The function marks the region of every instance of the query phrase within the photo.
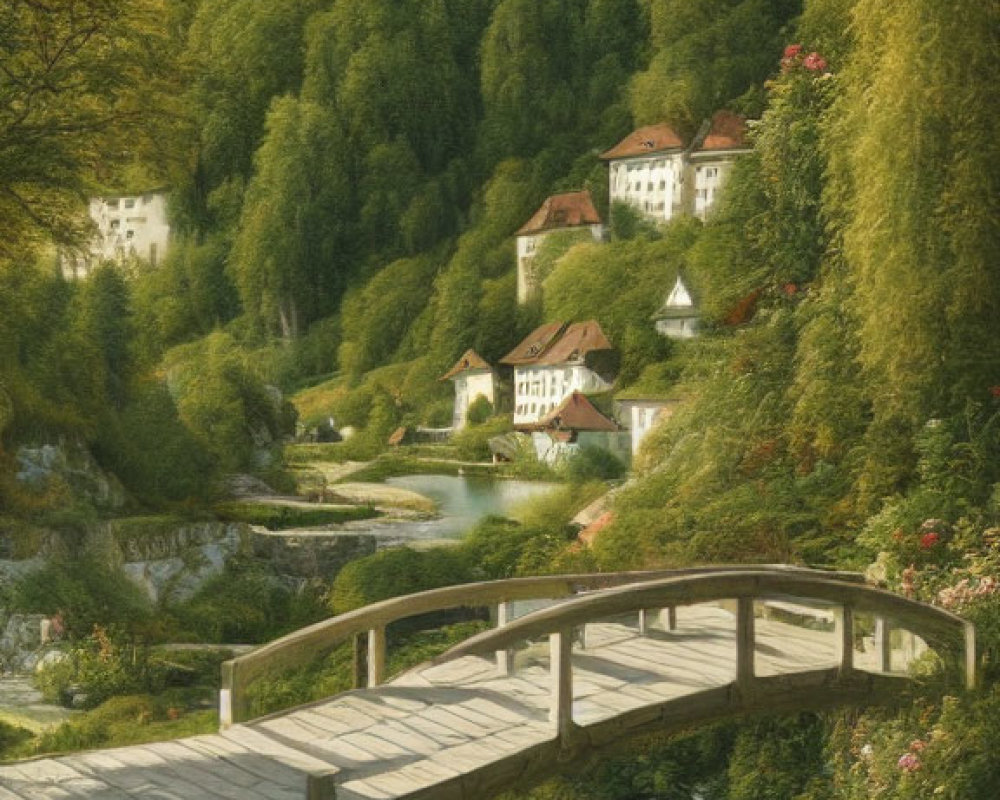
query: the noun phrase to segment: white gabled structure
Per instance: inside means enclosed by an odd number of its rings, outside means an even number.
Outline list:
[[[588,191],[577,191],[553,195],[547,198],[542,205],[517,232],[517,302],[522,305],[539,292],[542,278],[533,267],[534,258],[541,243],[547,236],[558,231],[588,231],[593,241],[604,241],[605,227]]]
[[[618,355],[595,320],[568,324],[561,322],[548,323],[536,329],[499,362],[514,369],[514,426],[533,425],[558,407],[563,400],[574,392],[595,393],[609,389],[617,371]]]
[[[676,339],[686,339],[695,337],[698,332],[700,315],[690,292],[679,274],[674,285],[660,309],[653,316],[657,332],[666,337]]]
[[[162,263],[169,246],[170,230],[167,214],[166,191],[159,189],[133,194],[122,194],[90,198],[88,212],[97,231],[85,252],[75,257],[69,256],[63,259],[63,270],[67,277],[84,278],[94,265],[103,261],[112,261],[120,264],[132,259],[139,259],[154,267]]]
[[[472,349],[468,349],[450,370],[438,380],[452,380],[455,388],[455,396],[452,426],[457,431],[467,424],[469,406],[479,397],[484,397],[495,409],[497,404],[497,374],[489,364]]]

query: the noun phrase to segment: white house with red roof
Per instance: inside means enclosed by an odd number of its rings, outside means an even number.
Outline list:
[[[639,210],[648,218],[657,222],[665,222],[683,213],[704,218],[713,205],[735,158],[750,151],[746,144],[746,124],[743,117],[727,111],[719,111],[704,125],[694,140],[686,144],[678,133],[666,123],[640,127],[600,156],[609,164],[609,198],[612,203],[623,202]]]
[[[498,378],[494,369],[473,349],[469,349],[459,359],[439,380],[452,380],[455,388],[455,396],[452,427],[457,430],[463,428],[467,422],[469,406],[479,397],[484,397],[495,409],[498,392]]]
[[[594,241],[604,241],[605,227],[588,191],[576,191],[553,195],[547,198],[542,205],[517,232],[517,302],[522,304],[539,291],[542,277],[537,274],[532,265],[538,248],[547,236],[558,231],[587,231]]]
[[[666,122],[639,128],[601,156],[609,165],[609,195],[611,203],[622,202],[634,207],[651,219],[661,222],[669,221],[681,208],[684,164],[684,144],[680,136]]]
[[[498,363],[514,368],[514,426],[532,427],[560,405],[564,399],[574,392],[597,393],[610,389],[618,368],[618,354],[595,319],[569,324],[562,322],[548,323],[537,328]]]
[[[697,139],[688,156],[690,171],[693,178],[694,207],[691,212],[703,220],[714,204],[721,188],[736,159],[740,156],[750,152],[750,148],[746,145],[746,123],[744,118],[727,111],[719,111],[713,117],[705,135]]]

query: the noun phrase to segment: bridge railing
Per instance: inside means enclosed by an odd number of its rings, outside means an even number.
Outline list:
[[[411,617],[450,609],[492,607],[499,626],[511,625],[511,603],[530,600],[564,600],[580,593],[653,581],[657,579],[689,577],[717,573],[720,567],[696,567],[685,569],[529,577],[450,586],[382,601],[317,623],[289,634],[223,664],[220,697],[220,724],[224,728],[253,718],[252,687],[259,681],[305,665],[348,641],[354,642],[355,651],[354,687],[378,685],[384,681],[386,662],[386,629],[391,623]],[[783,565],[735,565],[724,568],[731,573],[750,572],[776,575],[817,574],[813,570]],[[844,572],[822,572],[825,576],[855,583],[863,581],[861,574]],[[509,651],[500,649],[496,656],[502,669]]]
[[[641,630],[651,610],[670,609],[664,624],[668,631],[675,623],[674,610],[679,607],[723,601],[735,606],[735,640],[736,650],[734,687],[743,697],[750,697],[769,680],[755,675],[755,603],[783,597],[832,604],[836,666],[833,671],[837,679],[847,683],[855,674],[855,617],[861,613],[875,617],[874,641],[877,652],[877,672],[890,673],[890,627],[896,627],[945,645],[945,649],[960,654],[966,687],[973,688],[976,680],[975,626],[952,613],[872,587],[834,579],[829,575],[807,571],[741,570],[718,568],[711,572],[674,577],[610,589],[529,614],[502,627],[476,635],[433,660],[436,664],[471,655],[505,654],[500,664],[507,664],[515,647],[526,641],[548,637],[550,681],[550,718],[559,737],[569,737],[574,729],[572,651],[576,631],[595,621],[638,612]]]

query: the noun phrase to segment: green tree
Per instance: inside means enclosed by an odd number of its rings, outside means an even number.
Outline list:
[[[51,238],[65,245],[81,244],[87,231],[81,205],[81,198],[95,180],[113,179],[115,170],[135,157],[146,142],[145,132],[172,107],[171,97],[177,93],[173,75],[173,51],[162,23],[161,0],[82,0],[49,4],[20,0],[10,0],[0,10],[0,134],[0,215],[5,220],[0,237],[0,256],[9,257],[25,247],[36,246]]]
[[[344,160],[343,141],[336,118],[321,106],[287,97],[275,101],[268,116],[267,135],[256,157],[256,172],[249,186],[230,263],[231,275],[239,290],[244,309],[252,321],[268,332],[277,331],[286,339],[297,337],[307,324],[323,315],[339,298],[349,272],[352,245],[349,226],[345,224],[353,195]]]

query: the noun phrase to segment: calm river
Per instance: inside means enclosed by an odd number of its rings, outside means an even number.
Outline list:
[[[485,516],[509,514],[515,507],[527,500],[552,491],[556,484],[530,481],[442,475],[411,475],[389,478],[384,482],[388,485],[414,491],[434,500],[440,515],[437,519],[382,523],[372,522],[371,530],[382,535],[410,539],[457,539]],[[364,523],[354,523],[351,527],[356,531],[364,527]]]

